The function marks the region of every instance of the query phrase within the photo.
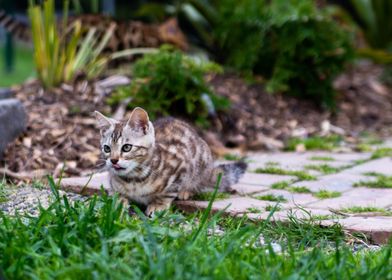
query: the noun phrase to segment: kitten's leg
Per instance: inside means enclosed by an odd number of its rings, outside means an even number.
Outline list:
[[[168,195],[164,194],[166,195],[156,197],[147,207],[145,214],[150,217],[154,212],[168,209],[171,205],[172,201],[177,197],[177,194],[172,195]]]
[[[194,195],[194,193],[188,190],[181,190],[178,194],[178,199],[181,200],[187,200]]]
[[[128,198],[127,198],[119,193],[118,192],[119,197],[119,201],[123,206],[124,209],[128,209],[129,207],[129,202]],[[117,192],[111,188],[107,192],[109,196],[114,196]]]

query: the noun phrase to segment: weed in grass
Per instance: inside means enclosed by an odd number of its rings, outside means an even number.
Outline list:
[[[360,213],[364,213],[375,212],[380,213],[384,215],[390,216],[392,215],[392,211],[389,211],[383,208],[376,207],[370,206],[363,207],[361,206],[352,206],[354,207],[345,208],[338,210],[341,212],[351,214]]]
[[[367,173],[369,177],[370,176],[375,176],[377,180],[373,181],[362,181],[358,182],[353,185],[355,187],[360,187],[379,188],[392,188],[392,176],[387,176],[375,173]]]
[[[271,189],[279,189],[283,190],[288,188],[290,186],[290,182],[288,181],[279,181],[281,182],[277,182],[271,185]]]
[[[259,214],[257,213],[262,213],[262,210],[258,208],[254,207],[249,207],[248,209],[247,207],[247,212],[250,213],[255,213]]]
[[[336,191],[319,190],[318,192],[313,193],[314,196],[320,199],[336,198],[337,197],[341,196],[341,193]]]
[[[1,182],[0,180],[0,203],[5,202],[8,200],[8,196],[7,185],[5,180],[4,178]]]
[[[185,216],[178,212],[169,211],[159,216],[147,218],[139,211],[133,216],[129,216],[118,202],[118,196],[109,197],[105,194],[91,197],[84,201],[69,202],[66,197],[60,197],[52,179],[50,185],[54,197],[53,202],[47,209],[40,207],[38,217],[22,216],[9,217],[0,212],[0,269],[5,279],[25,279],[27,274],[31,279],[78,279],[82,273],[86,279],[192,279],[210,278],[229,279],[258,278],[271,275],[279,279],[298,278],[305,279],[329,279],[332,273],[342,279],[388,279],[392,277],[391,271],[392,261],[390,257],[392,245],[386,245],[377,251],[360,254],[353,252],[352,248],[344,245],[344,233],[339,225],[323,228],[314,221],[306,221],[290,217],[286,223],[262,221],[255,223],[247,222],[243,219],[226,218],[218,214],[212,215],[208,211]],[[224,223],[223,235],[217,236],[209,234],[214,227]],[[282,245],[282,254],[277,254],[270,250],[272,240]],[[259,242],[261,234],[266,242],[265,246]],[[332,253],[330,243],[337,244]]]
[[[285,198],[281,195],[267,194],[268,195],[255,196],[256,199],[268,201],[281,202],[287,202],[287,199]]]
[[[212,198],[213,192],[202,192],[197,194],[192,198],[193,200],[204,201],[208,201]],[[228,193],[218,192],[216,195],[215,200],[219,200],[229,198],[230,196],[230,194]]]
[[[332,150],[337,147],[338,147],[341,141],[342,141],[342,137],[337,135],[331,135],[333,136],[323,137],[312,137],[304,139],[294,138],[289,140],[289,141],[286,147],[286,150],[293,151],[295,151],[297,146],[301,144],[307,149],[305,150]]]
[[[378,159],[384,157],[391,157],[392,155],[392,148],[379,148],[375,151],[374,151],[371,157],[371,159]]]
[[[45,187],[44,183],[40,181],[36,180],[33,180],[31,184],[32,189],[33,188],[36,188],[40,190],[44,189]]]
[[[321,164],[319,165],[306,165],[305,168],[309,170],[315,170],[320,172],[324,174],[331,174],[339,172],[342,168],[336,168],[331,166],[327,164]]]
[[[309,188],[302,186],[294,186],[287,189],[291,192],[296,193],[312,193],[312,192]]]
[[[335,161],[335,159],[331,157],[325,156],[313,156],[309,158],[310,160],[317,161],[329,161],[327,162]]]
[[[278,205],[269,205],[265,207],[265,210],[268,211],[280,211],[282,208]]]
[[[316,180],[316,177],[312,175],[311,175],[305,171],[295,171],[285,170],[281,168],[271,166],[267,166],[263,168],[258,168],[253,172],[258,173],[274,174],[281,175],[286,175],[295,176],[300,180]]]

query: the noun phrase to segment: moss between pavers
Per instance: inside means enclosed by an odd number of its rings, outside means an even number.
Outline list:
[[[332,136],[322,137],[310,137],[305,139],[293,138],[289,140],[287,145],[285,149],[289,151],[295,151],[296,147],[301,144],[307,149],[305,150],[327,150],[329,151],[334,149],[335,148],[339,147],[340,142],[342,141],[342,137],[337,135],[330,135]]]
[[[312,193],[312,192],[309,188],[302,186],[294,186],[287,189],[287,190],[294,193]]]
[[[246,209],[248,213],[253,213],[257,214],[262,213],[262,210],[256,207],[250,207]]]
[[[332,191],[323,190],[319,190],[318,192],[313,193],[313,197],[314,196],[320,199],[324,199],[340,197],[341,195],[341,193],[340,192]]]
[[[268,195],[255,196],[254,198],[261,200],[277,202],[287,202],[287,199],[285,198],[281,195],[267,194]]]
[[[370,206],[365,207],[359,206],[354,206],[347,208],[343,208],[339,210],[340,212],[349,214],[362,213],[366,213],[373,212],[380,213],[386,216],[390,216],[392,215],[392,211],[389,211],[383,208],[376,207]]]
[[[324,174],[331,174],[336,173],[345,168],[343,167],[339,168],[333,167],[327,164],[320,164],[318,165],[307,165],[303,167],[306,169],[311,170],[315,170],[320,172]]]
[[[367,172],[369,173],[365,173],[364,175],[377,177],[375,181],[360,181],[352,185],[355,187],[359,187],[378,188],[392,188],[392,176],[386,176],[378,173],[372,172]]]
[[[265,210],[268,211],[280,211],[282,208],[278,205],[269,205],[265,207]]]
[[[294,193],[312,193],[312,192],[309,188],[302,186],[290,186],[291,182],[287,181],[280,181],[282,182],[278,182],[271,185],[271,189],[287,190],[288,191]]]
[[[269,165],[263,168],[258,168],[253,171],[256,173],[273,174],[280,175],[284,175],[295,176],[300,180],[316,180],[316,177],[310,174],[305,171],[297,171],[285,170],[281,168]]]
[[[384,157],[388,157],[392,156],[392,148],[377,148],[373,153],[371,157],[371,159],[378,159]]]
[[[309,160],[316,161],[327,161],[329,162],[334,161],[336,160],[332,157],[322,156],[313,156],[309,158]]]

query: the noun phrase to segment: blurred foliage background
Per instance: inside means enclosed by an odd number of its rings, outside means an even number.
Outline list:
[[[333,110],[337,98],[332,86],[333,81],[350,63],[359,58],[367,58],[379,63],[385,64],[385,78],[391,80],[392,48],[392,22],[388,19],[392,12],[392,2],[387,0],[345,0],[341,1],[281,0],[173,0],[150,1],[146,0],[128,1],[70,0],[70,14],[97,13],[109,13],[111,8],[113,17],[122,20],[138,20],[150,23],[159,23],[170,17],[176,17],[181,28],[192,45],[190,53],[197,54],[223,65],[226,71],[234,71],[247,76],[261,76],[265,82],[267,90],[272,93],[281,92],[315,101],[319,105]],[[25,2],[0,0],[0,7],[6,7],[11,14],[24,13],[29,5]],[[63,1],[55,1],[56,14],[62,14]],[[20,71],[15,69],[15,75],[25,76],[32,71]],[[24,67],[29,64],[28,59],[24,59],[23,65],[16,63],[15,68]],[[13,78],[1,83],[3,87],[18,79]],[[17,53],[24,53],[26,49],[17,47]],[[163,58],[158,55],[154,58],[160,63]],[[164,71],[156,75],[170,75]],[[173,92],[177,86],[173,84]]]

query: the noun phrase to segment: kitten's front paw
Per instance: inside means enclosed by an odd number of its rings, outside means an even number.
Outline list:
[[[178,199],[181,200],[187,200],[194,195],[193,194],[193,193],[189,191],[180,191],[178,194]]]
[[[149,205],[148,205],[146,210],[145,212],[146,216],[151,217],[154,213],[158,211],[162,211],[168,209],[169,207],[168,205],[158,204],[151,204]]]

